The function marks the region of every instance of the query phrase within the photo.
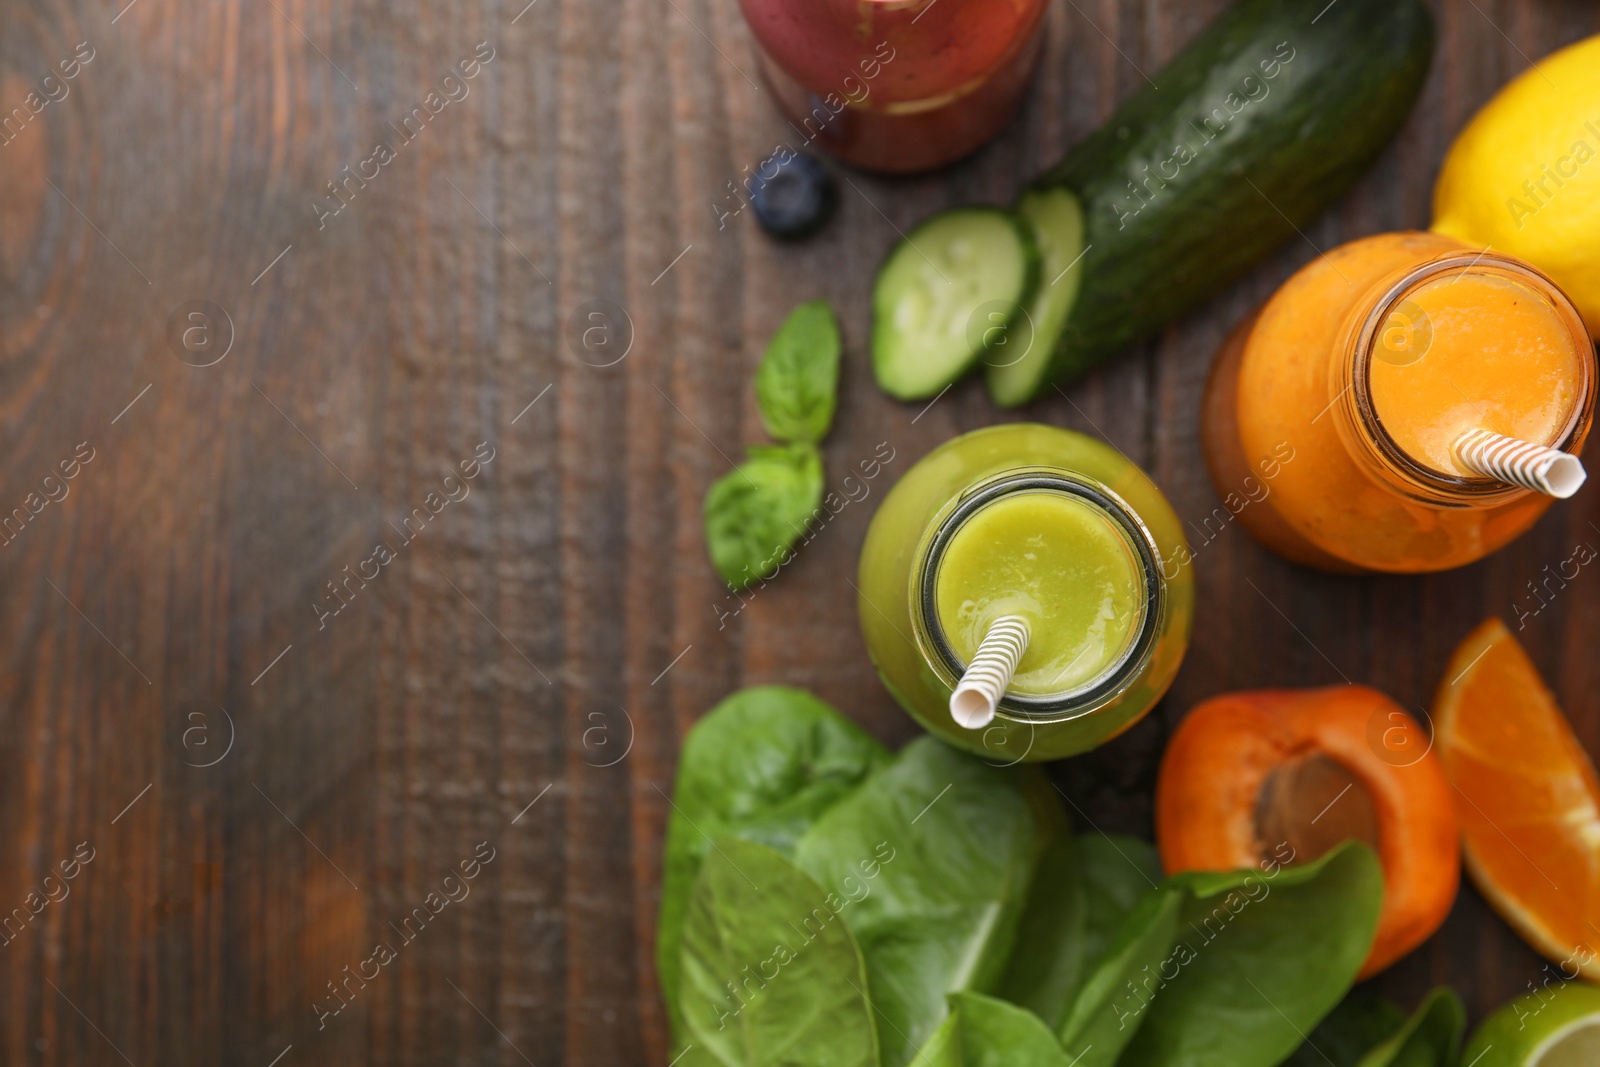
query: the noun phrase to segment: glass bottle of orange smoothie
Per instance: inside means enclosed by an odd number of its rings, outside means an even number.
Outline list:
[[[1290,560],[1332,571],[1424,572],[1463,566],[1501,547],[1531,526],[1552,502],[1551,496],[1478,474],[1462,460],[1461,442],[1470,431],[1484,431],[1577,455],[1588,431],[1596,397],[1595,349],[1572,302],[1552,281],[1527,264],[1434,233],[1404,232],[1365,237],[1320,256],[1293,276],[1227,339],[1211,372],[1202,414],[1202,437],[1212,478],[1230,510],[1257,539]]]
[[[871,522],[861,554],[858,581],[860,621],[873,662],[893,696],[920,724],[942,739],[999,763],[1052,759],[1089,750],[1142,719],[1171,685],[1187,647],[1194,596],[1189,551],[1178,518],[1150,478],[1115,449],[1093,438],[1056,427],[1023,423],[990,427],[950,440],[919,461],[891,490]],[[952,716],[951,697],[996,622],[1008,618],[1022,620],[1031,636],[991,720],[976,728],[963,727]]]

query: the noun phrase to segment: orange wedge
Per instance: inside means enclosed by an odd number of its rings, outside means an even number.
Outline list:
[[[1541,954],[1596,981],[1600,976],[1600,816],[1600,784],[1593,765],[1526,652],[1498,618],[1491,618],[1472,632],[1456,650],[1438,692],[1434,712],[1437,748],[1454,789],[1468,871],[1478,889],[1513,928]]]

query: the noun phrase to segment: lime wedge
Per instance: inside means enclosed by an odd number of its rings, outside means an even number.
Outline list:
[[[1600,1012],[1587,1018],[1579,1020],[1553,1034],[1545,1044],[1536,1049],[1531,1063],[1540,1067],[1580,1067],[1587,1065],[1600,1064]]]
[[[1593,1067],[1600,1062],[1600,988],[1580,981],[1561,982],[1558,978],[1542,990],[1517,998],[1490,1016],[1473,1036],[1460,1061],[1471,1067]]]

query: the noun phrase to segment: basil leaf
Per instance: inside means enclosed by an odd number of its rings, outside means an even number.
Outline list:
[[[820,443],[829,430],[835,412],[841,348],[838,325],[827,301],[817,300],[799,305],[786,319],[768,345],[756,378],[756,391],[761,418],[769,434],[778,440]]]
[[[1173,977],[1159,976],[1155,1010],[1148,1012],[1118,1067],[1271,1067],[1286,1058],[1347,991],[1371,947],[1383,898],[1382,871],[1370,847],[1351,840],[1312,863],[1278,869],[1271,876],[1255,871],[1181,873],[1168,881],[1190,893],[1183,909],[1178,946],[1187,960]]]
[[[774,849],[734,837],[718,838],[696,881],[684,927],[681,966],[682,1006],[688,1040],[704,1051],[703,1060],[731,1067],[782,1067],[804,1063],[820,1067],[878,1067],[873,1011],[865,992],[867,980],[862,954],[847,926],[831,908],[827,893]]]
[[[1078,1057],[1077,1067],[1110,1067],[1137,1033],[1162,982],[1181,968],[1185,962],[1182,945],[1175,949],[1181,912],[1188,896],[1184,890],[1170,885],[1147,892],[1127,915],[1104,955],[1094,969],[1058,1031],[1061,1046]]]
[[[825,703],[804,691],[776,685],[744,689],[723,700],[690,731],[683,743],[665,841],[664,877],[657,940],[657,971],[675,1034],[683,1033],[677,1000],[681,930],[691,890],[712,840],[727,834],[759,842],[787,856],[818,816],[856,788],[873,769],[889,761],[889,751]]]
[[[820,455],[812,444],[779,447],[751,446],[746,462],[712,484],[704,502],[704,517],[708,547],[714,566],[732,590],[736,591],[770,577],[793,556],[790,550],[818,510],[822,499],[823,479]]]
[[[1465,1008],[1457,994],[1446,986],[1433,989],[1400,1031],[1361,1058],[1356,1067],[1454,1067],[1458,1060],[1466,1024]]]
[[[1031,1012],[999,999],[971,992],[953,994],[949,999],[958,1037],[959,1059],[954,1061],[962,1067],[1073,1067],[1070,1060],[1048,1027]]]
[[[1283,1063],[1285,1067],[1355,1067],[1365,1053],[1395,1034],[1406,1024],[1406,1016],[1398,1007],[1369,988],[1357,987],[1309,1034],[1307,1040]]]
[[[1039,780],[1036,768],[1001,770],[925,736],[908,744],[894,761],[874,774],[861,788],[823,814],[796,846],[795,861],[821,884],[853,898],[843,915],[865,954],[873,1002],[879,1014],[879,1037],[884,1067],[902,1067],[933,1034],[947,1014],[946,993],[993,988],[1010,954],[1029,886],[1045,838],[1025,789]]]

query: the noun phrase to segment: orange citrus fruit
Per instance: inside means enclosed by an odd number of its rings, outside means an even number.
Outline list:
[[[1474,629],[1455,651],[1436,699],[1434,716],[1438,751],[1454,788],[1468,871],[1478,889],[1517,932],[1544,956],[1596,981],[1600,976],[1600,816],[1600,785],[1593,765],[1526,652],[1497,617]]]

